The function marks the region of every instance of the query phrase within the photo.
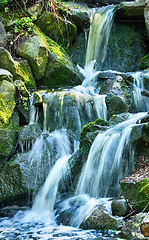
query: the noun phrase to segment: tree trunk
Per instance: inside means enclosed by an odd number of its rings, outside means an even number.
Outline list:
[[[149,211],[146,216],[143,220],[140,226],[140,228],[141,232],[144,236],[149,237]]]

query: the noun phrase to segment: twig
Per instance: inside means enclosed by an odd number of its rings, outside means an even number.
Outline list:
[[[143,210],[142,213],[145,211],[149,204],[149,201]]]

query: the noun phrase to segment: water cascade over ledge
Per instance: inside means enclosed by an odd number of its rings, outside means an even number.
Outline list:
[[[54,240],[67,239],[117,239],[108,236],[103,237],[101,232],[93,231],[84,231],[78,228],[98,206],[101,206],[111,214],[111,198],[116,196],[119,190],[119,180],[134,170],[133,157],[134,153],[130,143],[132,131],[137,126],[143,126],[142,119],[148,115],[149,107],[149,103],[148,98],[144,97],[141,92],[145,90],[144,78],[149,79],[149,73],[130,73],[134,80],[133,85],[133,95],[135,108],[134,113],[126,113],[128,118],[117,124],[106,126],[103,131],[97,124],[97,130],[90,148],[89,153],[83,166],[76,174],[75,185],[69,186],[70,189],[65,190],[68,186],[71,179],[71,165],[74,155],[79,152],[80,136],[81,131],[84,126],[99,119],[104,122],[107,122],[107,115],[106,94],[100,94],[100,88],[98,80],[98,76],[101,72],[103,63],[105,59],[109,36],[114,18],[114,5],[109,6],[93,10],[92,23],[90,27],[86,56],[86,60],[84,68],[77,66],[84,79],[81,85],[73,87],[54,90],[43,90],[33,93],[30,100],[30,120],[29,125],[36,124],[41,121],[43,125],[43,129],[40,135],[33,144],[23,143],[21,149],[23,155],[26,150],[29,152],[28,157],[29,167],[36,166],[36,172],[32,179],[36,194],[32,205],[32,209],[23,213],[20,211],[12,220],[6,219],[0,223],[0,229],[7,226],[12,230],[11,240],[16,238],[18,231],[22,232],[21,239],[56,239]],[[41,97],[40,108],[34,106],[35,94]],[[40,178],[42,183],[39,190],[37,183]],[[129,161],[131,158],[132,164],[130,170]],[[6,239],[0,234],[0,239]],[[123,158],[127,152],[127,159]],[[66,218],[66,223],[61,221]],[[45,166],[45,173],[42,172]],[[56,222],[60,223],[59,228]],[[39,237],[42,233],[42,238]],[[68,226],[60,225],[64,224]]]

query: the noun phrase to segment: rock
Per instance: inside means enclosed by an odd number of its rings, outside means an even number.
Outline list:
[[[37,16],[36,17],[40,16],[43,10],[43,6],[39,3],[40,4],[35,4],[28,8],[27,11],[28,15],[31,17]]]
[[[101,209],[96,208],[86,220],[82,222],[81,227],[81,228],[86,229],[106,230],[112,229],[113,230],[118,230],[121,226],[122,228],[123,222],[120,218],[112,216],[111,214],[104,210],[99,210]]]
[[[124,103],[125,104],[130,105],[130,99],[131,93],[128,87],[125,82],[125,80],[121,77],[123,76],[116,75],[115,77],[106,79],[107,80],[103,82],[100,86],[101,86],[100,93],[101,94],[111,95],[119,97]],[[98,79],[100,78],[100,74],[99,73]]]
[[[143,0],[139,1],[125,2],[121,2],[116,8],[116,18],[121,19],[127,19],[131,20],[142,19],[144,18],[144,12],[145,0]]]
[[[119,234],[119,237],[122,238],[129,240],[134,240],[138,239],[137,240],[141,239],[144,240],[149,238],[147,237],[143,237],[145,236],[141,233],[140,229],[140,225],[144,218],[145,218],[146,214],[147,213],[140,213],[133,216],[133,217],[124,224],[124,227],[123,225]]]
[[[7,50],[2,47],[0,47],[0,64],[1,68],[8,70],[13,76],[14,78],[14,80],[19,80],[19,79],[23,81],[28,88],[32,88],[36,85],[30,68],[27,62],[23,60],[18,62],[13,60],[12,56],[11,55]]]
[[[60,17],[55,13],[48,12],[44,12],[39,18],[37,21],[37,25],[41,30],[42,32],[53,40],[57,43],[63,47],[67,49],[73,42],[76,36],[77,30],[76,26],[69,21],[65,18]]]
[[[81,32],[78,36],[73,46],[68,49],[69,54],[71,57],[72,61],[76,64],[77,64],[83,68],[84,68],[85,62],[86,49],[85,42],[85,32]]]
[[[15,104],[16,106],[15,99],[15,88],[13,84],[5,80],[4,80],[0,82],[0,167],[3,165],[6,160],[8,160],[8,159],[14,151],[14,147],[16,144],[18,128],[18,123],[15,123],[13,118],[12,120],[12,117],[14,112]]]
[[[11,82],[12,84],[13,80],[13,75],[8,71],[4,69],[1,69],[0,67],[0,81],[6,80],[7,81]]]
[[[20,131],[18,141],[18,147],[21,151],[22,153],[25,152],[30,151],[32,148],[36,140],[41,134],[42,131],[39,124],[33,124],[29,125],[23,126],[21,130]]]
[[[44,41],[42,37],[36,34],[36,35],[31,37],[27,40],[18,46],[16,49],[17,54],[28,61],[32,70],[32,71],[36,77],[37,80],[41,79],[44,75],[47,66],[48,60],[48,47],[46,43]]]
[[[112,115],[112,116],[109,121],[109,125],[115,125],[124,121],[127,120],[130,115],[130,113],[121,113],[123,114],[114,115],[116,114]]]
[[[85,4],[73,2],[64,2],[62,6],[61,8],[60,6],[60,11],[66,15],[74,22],[77,27],[77,30],[81,31],[82,30],[90,27],[91,17],[90,18],[91,12],[88,6]]]
[[[115,199],[113,200],[111,205],[112,211],[112,215],[121,216],[119,217],[123,216],[127,215],[127,214],[129,210],[129,206],[127,201],[123,198],[119,199]]]
[[[0,47],[6,47],[7,43],[7,37],[5,29],[3,24],[0,22]]]
[[[145,25],[143,21],[130,23],[125,22],[121,21],[114,21],[111,31],[108,43],[107,51],[106,55],[105,60],[102,66],[102,70],[109,70],[109,69],[121,72],[132,72],[137,71],[141,68],[140,67],[139,61],[148,53],[146,41],[145,43],[144,38],[143,31],[145,31]]]
[[[136,211],[140,212],[141,211],[146,207],[149,201],[149,178],[145,178],[142,180],[137,180],[134,176],[134,179],[130,180],[126,178],[126,179],[120,181],[120,186],[122,190],[123,194],[125,198],[129,199],[130,203]],[[146,211],[149,211],[149,207],[147,207]]]
[[[123,101],[121,98],[112,94],[110,94],[106,97],[105,101],[106,99],[107,109],[107,119],[110,119],[113,114],[118,114],[123,113],[128,111],[128,105],[124,102]]]
[[[50,87],[54,86],[59,87],[57,86],[72,85],[76,85],[80,80],[76,73],[75,67],[74,66],[70,59],[64,50],[52,40],[44,35],[39,29],[35,27],[34,32],[35,36],[31,37],[19,46],[16,50],[19,55],[27,59],[31,67],[33,72],[38,80],[37,83],[38,86],[46,86]],[[31,50],[33,49],[34,51]]]

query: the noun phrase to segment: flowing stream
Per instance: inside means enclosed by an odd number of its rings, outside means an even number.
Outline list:
[[[61,201],[59,206],[61,212],[69,210],[70,212],[68,222],[69,226],[57,225],[54,205],[61,198],[59,190],[59,186],[61,183],[61,188],[65,187],[65,183],[69,174],[70,176],[69,161],[71,156],[76,152],[79,147],[79,140],[81,129],[90,122],[94,121],[98,118],[107,119],[107,109],[105,101],[106,95],[100,95],[100,90],[97,86],[96,78],[99,73],[95,68],[95,64],[98,70],[102,70],[102,64],[105,59],[107,44],[114,17],[114,6],[107,6],[93,11],[92,23],[90,29],[86,57],[86,61],[84,69],[78,66],[78,68],[84,77],[82,85],[69,89],[58,90],[54,92],[41,91],[41,94],[45,100],[43,104],[43,113],[44,117],[43,126],[43,131],[40,136],[33,145],[29,155],[30,166],[37,163],[37,176],[40,171],[45,152],[49,162],[49,166],[50,170],[43,185],[39,190],[36,196],[31,210],[23,211],[19,211],[12,219],[3,217],[0,221],[0,239],[48,239],[66,239],[96,239],[100,240],[105,239],[118,239],[116,233],[111,231],[81,230],[79,227],[82,222],[93,210],[98,204],[103,205],[111,212],[111,205],[110,197],[115,196],[119,190],[118,183],[122,175],[127,175],[128,165],[127,161],[123,166],[123,153],[125,148],[129,148],[129,142],[132,129],[148,113],[144,112],[129,114],[127,120],[109,129],[103,133],[99,133],[96,137],[90,149],[87,160],[82,169],[75,193],[72,196]],[[144,102],[141,92],[145,88],[142,82],[141,73],[133,73],[134,81],[134,99],[136,112],[149,110],[148,103]],[[30,124],[37,123],[39,118],[39,110],[32,105],[34,97],[32,94],[30,110]],[[70,207],[75,203],[78,207],[75,209]],[[148,72],[146,76],[148,79]]]

